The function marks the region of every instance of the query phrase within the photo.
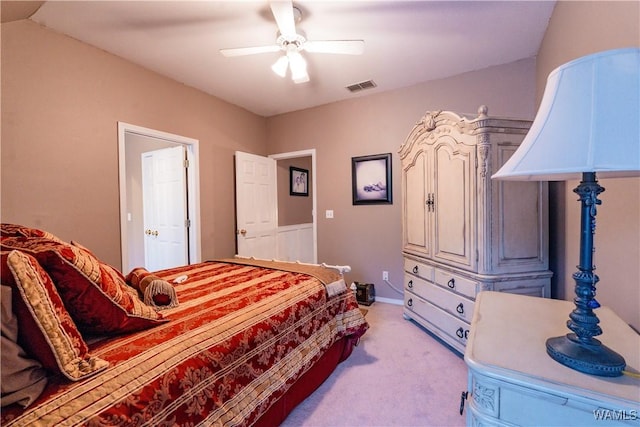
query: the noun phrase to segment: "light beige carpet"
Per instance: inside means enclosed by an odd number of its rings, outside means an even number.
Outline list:
[[[428,334],[414,323],[402,318],[402,306],[377,302],[367,308],[368,312],[366,318],[371,326],[349,359],[339,365],[334,373],[308,398],[292,412],[282,425],[286,427],[311,426],[369,426],[465,426],[465,416],[459,414],[460,394],[467,386],[467,370],[462,357]]]

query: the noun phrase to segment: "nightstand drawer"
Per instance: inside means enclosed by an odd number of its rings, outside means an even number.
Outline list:
[[[419,278],[406,274],[405,277],[405,289],[411,292],[433,304],[441,308],[452,315],[463,320],[467,323],[471,321],[475,302],[462,296],[451,292],[449,290]]]
[[[479,374],[473,368],[469,368],[469,375],[472,393],[469,399],[468,419],[474,420],[469,425],[549,426],[558,425],[569,427],[578,427],[590,425],[617,426],[635,426],[640,425],[637,408],[595,401],[590,398],[559,390],[554,393],[545,388],[530,387]]]

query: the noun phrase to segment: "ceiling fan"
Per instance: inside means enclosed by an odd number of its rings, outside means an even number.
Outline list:
[[[278,27],[279,33],[275,44],[271,45],[239,48],[232,48],[220,49],[220,53],[227,57],[239,56],[281,51],[286,52],[272,66],[272,70],[281,77],[285,77],[288,67],[291,71],[292,80],[296,83],[308,82],[309,78],[306,67],[306,62],[300,51],[305,51],[315,53],[326,53],[359,55],[363,53],[364,47],[364,40],[308,40],[296,31],[295,23],[300,21],[302,14],[299,8],[295,7],[291,1],[278,1],[270,1],[270,7]]]

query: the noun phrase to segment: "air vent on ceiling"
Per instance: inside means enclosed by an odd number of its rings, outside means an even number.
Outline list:
[[[367,89],[373,88],[377,86],[372,80],[367,80],[369,81],[366,81],[350,85],[346,87],[350,92],[356,92]]]

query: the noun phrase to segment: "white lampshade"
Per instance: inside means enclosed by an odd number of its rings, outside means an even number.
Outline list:
[[[540,107],[531,128],[521,145],[512,156],[492,178],[517,180],[561,181],[580,178],[583,172],[596,172],[598,178],[640,176],[640,48],[627,48],[602,52],[577,59],[561,66],[550,73]]]

